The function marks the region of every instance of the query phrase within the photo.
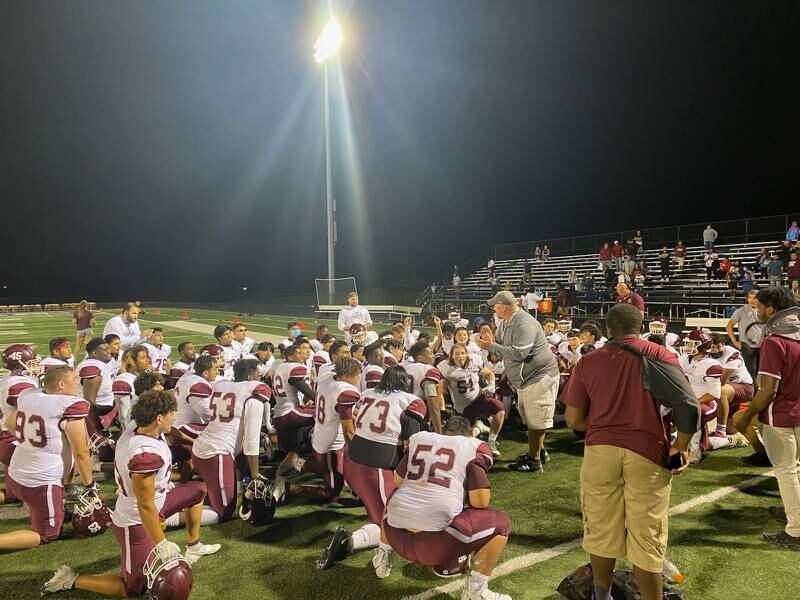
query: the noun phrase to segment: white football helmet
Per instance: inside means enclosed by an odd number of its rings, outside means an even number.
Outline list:
[[[650,322],[648,327],[651,334],[658,335],[665,335],[667,331],[667,321],[662,317],[654,317]]]
[[[559,332],[565,334],[572,329],[572,319],[568,316],[563,315],[558,318],[557,325]]]

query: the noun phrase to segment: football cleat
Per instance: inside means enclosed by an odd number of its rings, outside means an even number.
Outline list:
[[[198,543],[192,546],[187,546],[185,556],[186,560],[191,566],[204,556],[211,555],[222,549],[220,544],[208,544]]]
[[[393,558],[393,552],[390,550],[385,550],[382,548],[378,547],[372,560],[372,564],[375,570],[376,576],[381,579],[388,577],[391,573]]]
[[[499,458],[501,457],[501,453],[497,447],[497,443],[496,440],[494,441],[490,441],[489,440],[488,445],[492,451],[493,457],[495,458]]]
[[[73,589],[75,581],[79,575],[72,568],[66,565],[62,565],[47,582],[42,585],[40,592],[42,596]]]
[[[745,447],[749,446],[749,443],[744,435],[738,432],[728,436],[730,442],[730,446],[734,448],[741,447]]]
[[[329,568],[336,562],[343,560],[353,552],[353,546],[351,536],[346,528],[340,527],[335,532],[329,544],[315,563],[316,569],[321,570]]]

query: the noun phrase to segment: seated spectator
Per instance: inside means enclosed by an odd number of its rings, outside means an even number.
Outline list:
[[[549,261],[551,252],[548,245],[544,245],[544,246],[541,253],[541,257],[542,261],[546,262]]]
[[[622,272],[617,275],[617,283],[623,283],[630,284],[632,281],[632,276],[629,276],[626,272]],[[632,275],[638,274],[640,272],[638,268],[633,271]]]
[[[633,272],[636,267],[636,262],[632,259],[631,255],[626,255],[623,262],[623,266],[622,271],[628,275],[628,276],[632,276]]]
[[[793,221],[786,233],[786,240],[794,242],[800,240],[800,228],[797,221]]]
[[[678,270],[683,270],[686,256],[687,252],[686,248],[681,240],[678,241],[674,249],[674,255]]]
[[[613,262],[614,262],[614,269],[618,272],[622,271],[622,266],[624,253],[624,249],[618,240],[615,240],[613,245],[611,249]]]
[[[800,280],[796,279],[791,280],[790,289],[793,298],[796,303],[800,304]]]
[[[605,271],[612,268],[612,252],[608,242],[604,242],[603,246],[599,249],[598,253],[598,257],[599,263],[603,271]]]
[[[768,274],[771,287],[780,286],[782,285],[781,280],[783,269],[783,264],[777,254],[773,253],[767,267]]]
[[[636,293],[641,295],[644,291],[645,284],[646,282],[646,278],[644,274],[640,272],[636,273],[633,278],[634,290]]]
[[[798,252],[791,252],[789,260],[786,265],[786,274],[790,281],[800,278],[800,260],[798,260]]]

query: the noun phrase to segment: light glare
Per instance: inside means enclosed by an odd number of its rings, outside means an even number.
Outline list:
[[[332,17],[325,26],[320,36],[314,43],[314,58],[317,63],[322,63],[328,59],[336,55],[343,39],[341,25]]]

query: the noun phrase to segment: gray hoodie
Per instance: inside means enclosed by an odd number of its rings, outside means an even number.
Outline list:
[[[765,326],[767,334],[776,335],[798,341],[800,340],[800,306],[796,306],[776,312],[767,322]]]

